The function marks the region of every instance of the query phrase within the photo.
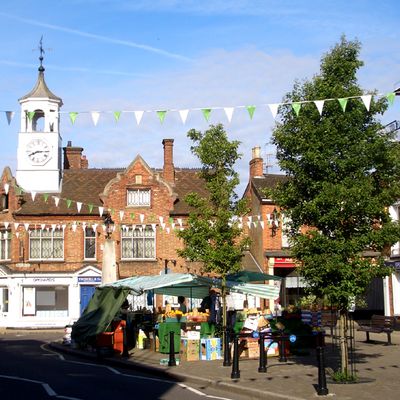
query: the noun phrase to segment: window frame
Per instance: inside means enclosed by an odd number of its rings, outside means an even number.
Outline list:
[[[88,227],[87,225],[84,230],[84,260],[96,260],[97,258],[97,237],[96,230],[93,229],[93,227]],[[93,241],[94,239],[94,256],[92,257],[87,257],[87,252],[88,248],[87,245],[87,241],[92,239]],[[89,229],[93,232],[93,236],[89,236],[88,237],[87,232]]]
[[[6,261],[11,260],[11,230],[9,229],[4,229],[0,230],[0,260],[2,261]],[[7,233],[7,237],[3,236]],[[4,253],[4,258],[3,256]]]
[[[128,229],[122,229],[121,234],[121,260],[128,261],[126,260],[145,261],[152,261],[156,260],[156,229],[153,229],[152,225],[143,224],[143,225],[129,227]],[[145,257],[146,249],[146,241],[152,241],[152,257]],[[142,243],[141,248],[142,253],[143,257],[134,257],[134,252],[139,246],[134,242]],[[126,255],[124,251],[124,244],[130,240],[131,245],[129,247],[132,257]],[[152,236],[146,236],[145,232],[152,232]],[[132,231],[138,232],[140,233],[135,236]],[[142,232],[140,232],[140,227],[142,227]]]
[[[50,230],[44,229],[45,230],[39,229],[29,229],[29,261],[40,261],[42,260],[47,261],[64,261],[64,255],[65,245],[64,230],[61,228],[53,229],[48,229]],[[50,240],[51,244],[51,249],[52,257],[44,257],[43,254],[44,250],[42,246],[44,242]],[[39,245],[40,255],[39,257],[32,257],[32,241],[39,241]],[[61,250],[62,256],[60,257],[54,257],[55,246],[53,245],[57,242],[61,242],[62,246]],[[32,232],[39,232],[39,237],[32,237]],[[52,236],[43,236],[43,232],[50,232]],[[62,236],[54,236],[55,232],[60,232]]]
[[[151,207],[152,201],[152,192],[150,188],[146,188],[143,187],[139,188],[127,188],[126,191],[126,203],[127,207]],[[145,193],[146,191],[148,197],[148,201],[144,202],[140,201],[140,198],[139,198],[137,202],[135,203],[131,201],[132,197],[140,197],[140,195],[140,193]]]

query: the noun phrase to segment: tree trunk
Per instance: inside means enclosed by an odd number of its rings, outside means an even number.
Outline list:
[[[340,371],[344,376],[348,376],[349,357],[348,352],[348,311],[342,308],[339,312],[339,333],[340,355],[340,361],[341,359],[340,367]]]

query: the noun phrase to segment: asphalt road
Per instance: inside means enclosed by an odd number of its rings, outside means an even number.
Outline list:
[[[199,399],[221,399],[242,400],[241,397],[218,393],[214,389],[197,387],[169,381],[127,369],[115,368],[56,353],[45,345],[49,342],[62,337],[62,332],[22,332],[15,331],[0,335],[0,399],[5,400],[30,399],[28,400],[57,398],[62,399],[94,399],[98,400],[125,399],[164,399],[168,400]]]

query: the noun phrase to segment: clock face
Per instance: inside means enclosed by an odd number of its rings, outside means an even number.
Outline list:
[[[51,157],[51,148],[49,144],[45,140],[36,138],[30,141],[27,145],[26,149],[27,155],[32,164],[38,165],[42,165],[46,163]]]

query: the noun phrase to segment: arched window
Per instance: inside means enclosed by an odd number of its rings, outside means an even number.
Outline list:
[[[32,130],[35,132],[42,132],[44,131],[45,115],[43,111],[41,110],[35,110],[35,113],[32,119]]]

